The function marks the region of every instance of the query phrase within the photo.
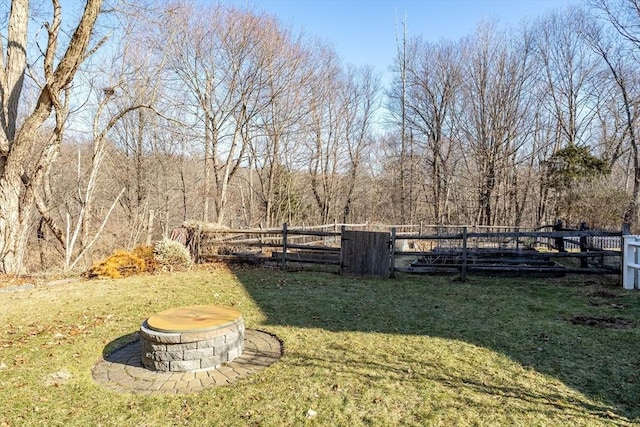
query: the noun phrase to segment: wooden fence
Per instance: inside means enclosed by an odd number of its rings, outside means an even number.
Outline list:
[[[203,225],[183,227],[173,232],[173,237],[187,245],[196,261],[201,262],[213,259],[227,259],[254,262],[270,261],[287,270],[289,263],[305,263],[334,266],[342,273],[349,274],[394,276],[396,272],[423,274],[446,272],[458,272],[464,281],[468,273],[501,274],[561,274],[570,273],[593,274],[619,274],[622,242],[622,231],[581,230],[547,231],[502,227],[461,227],[395,226],[360,224],[333,224],[310,227],[290,227],[285,223],[282,228],[262,229],[210,229]],[[382,232],[388,234],[367,237],[360,240],[352,233],[345,241],[345,233],[355,231]],[[377,249],[371,250],[367,241],[374,242]],[[346,241],[359,241],[349,246]],[[572,263],[561,260],[576,259]]]
[[[499,273],[523,275],[539,274],[548,275],[572,273],[585,274],[620,274],[620,265],[622,232],[616,232],[596,230],[530,231],[469,232],[467,227],[460,227],[460,231],[427,235],[403,234],[392,231],[392,267],[391,276],[396,272],[422,273],[459,272],[464,281],[468,272],[481,273]],[[415,257],[419,260],[408,265],[398,265],[397,258],[408,256]],[[574,266],[557,263],[560,259],[576,259],[578,265]]]

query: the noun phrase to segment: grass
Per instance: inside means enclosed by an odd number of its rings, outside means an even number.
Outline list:
[[[318,272],[287,272],[257,268],[207,267],[189,272],[62,284],[0,295],[0,426],[47,425],[256,425],[269,426],[292,425],[480,425],[629,425],[640,422],[639,293],[622,291],[618,284],[582,277],[567,279],[500,279],[473,277],[464,284],[450,277],[404,277],[394,280],[359,279]],[[116,394],[93,383],[90,369],[105,354],[128,340],[147,316],[173,306],[211,303],[235,306],[243,312],[247,326],[272,332],[284,341],[285,354],[276,364],[231,386],[183,396]],[[318,415],[306,416],[311,408]]]

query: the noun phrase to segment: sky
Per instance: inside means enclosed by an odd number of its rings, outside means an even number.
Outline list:
[[[396,32],[402,32],[399,22],[406,21],[408,37],[420,35],[425,39],[436,42],[442,39],[457,40],[473,32],[480,21],[487,20],[497,20],[499,27],[516,27],[525,19],[530,19],[569,5],[579,4],[581,0],[235,0],[236,4],[249,4],[257,9],[276,16],[286,25],[290,25],[295,30],[301,30],[311,37],[317,37],[332,44],[344,62],[356,65],[370,65],[383,76],[383,81],[388,79],[388,67],[392,64],[396,49]]]
[[[225,3],[242,7],[248,7],[274,15],[285,25],[297,31],[302,31],[309,37],[318,38],[333,45],[343,61],[357,66],[370,65],[383,76],[383,82],[390,80],[389,68],[396,54],[396,33],[402,34],[401,22],[406,21],[408,37],[419,36],[434,42],[444,39],[456,40],[472,33],[482,20],[496,20],[499,27],[516,27],[525,19],[531,19],[553,10],[583,3],[585,0],[191,0],[203,3]],[[63,10],[80,12],[84,3],[80,0],[61,0]]]

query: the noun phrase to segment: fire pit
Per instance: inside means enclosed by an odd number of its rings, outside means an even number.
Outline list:
[[[228,307],[208,305],[196,305],[169,309],[151,316],[141,325],[140,332],[143,367],[156,371],[175,372],[214,368],[231,361],[242,354],[244,343],[244,322],[240,311]]]

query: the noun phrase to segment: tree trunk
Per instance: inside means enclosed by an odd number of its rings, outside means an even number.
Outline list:
[[[26,65],[26,49],[28,13],[28,0],[13,0],[11,9],[7,47],[7,66],[0,69],[0,92],[11,95],[2,104],[0,143],[0,272],[17,275],[22,271],[28,235],[34,219],[36,192],[40,192],[45,173],[49,171],[48,167],[55,158],[63,124],[56,120],[55,136],[47,141],[45,147],[37,147],[38,140],[37,133],[54,108],[59,108],[61,91],[71,83],[79,66],[85,58],[87,48],[101,6],[102,0],[88,0],[80,22],[71,37],[66,50],[62,56],[56,52],[61,13],[59,4],[55,3],[53,21],[47,28],[49,37],[43,62],[45,83],[40,90],[33,112],[26,117],[18,131],[17,126],[17,103],[21,96]],[[29,170],[25,170],[28,158],[34,166]],[[59,58],[54,70],[55,58]]]

